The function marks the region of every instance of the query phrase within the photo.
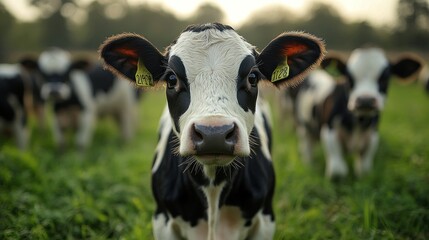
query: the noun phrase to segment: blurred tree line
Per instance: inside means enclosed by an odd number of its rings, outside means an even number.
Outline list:
[[[73,50],[85,50],[94,51],[108,36],[124,32],[132,32],[145,35],[160,49],[165,48],[188,24],[218,21],[223,22],[225,15],[219,7],[208,3],[201,5],[190,17],[182,19],[158,6],[145,4],[129,6],[127,1],[103,0],[86,1],[85,4],[78,0],[26,0],[39,10],[40,16],[35,22],[23,22],[15,19],[0,2],[0,60],[4,61],[12,54],[32,51],[36,52],[50,46],[57,46]],[[365,21],[359,22],[347,22],[334,7],[320,3],[313,6],[309,13],[302,17],[282,6],[271,6],[254,13],[241,27],[235,29],[249,41],[260,49],[264,47],[270,40],[281,32],[298,30],[311,33],[324,39],[329,49],[347,50],[367,44],[377,45],[387,49],[402,50],[429,51],[429,5],[428,0],[398,0],[397,5],[398,22],[394,25],[389,27],[376,27]]]

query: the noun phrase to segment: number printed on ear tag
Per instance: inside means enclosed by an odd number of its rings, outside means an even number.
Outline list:
[[[275,82],[279,80],[284,79],[289,76],[289,67],[287,63],[287,59],[285,59],[285,61],[279,64],[273,72],[271,78],[271,82]]]
[[[136,75],[135,73],[136,85],[139,86],[145,87],[149,86],[153,86],[154,84],[153,78],[151,74],[147,68],[145,66],[142,60],[139,57],[137,68]]]

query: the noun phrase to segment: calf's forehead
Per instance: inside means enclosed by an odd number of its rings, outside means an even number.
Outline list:
[[[375,48],[371,48],[369,49],[358,49],[352,52],[352,53],[347,64],[348,71],[355,81],[377,80],[383,70],[384,71],[389,64],[389,63],[384,53],[381,49]]]
[[[201,32],[186,31],[182,33],[175,43],[170,49],[169,55],[179,57],[183,63],[186,70],[186,73],[189,81],[193,81],[200,73],[209,73],[213,74],[220,73],[228,73],[236,75],[239,67],[243,59],[248,55],[252,55],[253,51],[253,47],[245,41],[233,30],[225,30],[221,31],[214,29],[209,29]]]
[[[41,70],[43,72],[46,74],[60,74],[65,73],[68,69],[71,63],[71,58],[69,53],[63,50],[59,49],[51,49],[41,53],[41,54],[38,60],[38,63]]]

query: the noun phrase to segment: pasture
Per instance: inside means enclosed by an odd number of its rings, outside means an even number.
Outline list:
[[[0,155],[0,239],[152,239],[151,215],[154,210],[150,179],[153,153],[156,145],[158,120],[165,103],[163,90],[152,90],[145,94],[140,105],[136,138],[126,145],[119,140],[119,134],[113,123],[107,119],[98,123],[92,147],[83,153],[77,152],[71,146],[63,153],[55,151],[50,131],[37,128],[34,119],[30,119],[32,134],[30,149],[23,153],[15,148],[13,143],[7,143],[1,146]],[[274,202],[276,218],[276,239],[429,239],[429,98],[418,84],[405,85],[392,82],[385,111],[382,116],[380,129],[381,141],[376,157],[373,171],[363,179],[347,178],[340,182],[332,183],[324,178],[324,163],[322,150],[318,148],[315,167],[307,167],[300,161],[297,149],[297,141],[290,119],[284,119],[281,125],[278,117],[274,116],[274,161],[276,173],[276,190]],[[276,116],[277,106],[274,97],[270,99],[273,112]]]

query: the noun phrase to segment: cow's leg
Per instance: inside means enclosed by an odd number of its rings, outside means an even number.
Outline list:
[[[182,239],[180,235],[180,232],[179,228],[175,228],[174,225],[174,220],[172,219],[171,218],[167,220],[164,214],[162,213],[155,215],[152,219],[153,232],[155,240],[169,239],[174,240],[178,240]]]
[[[17,115],[16,119],[13,124],[13,129],[16,142],[18,147],[22,150],[26,149],[28,142],[28,133],[24,119],[23,112],[19,110],[18,112],[17,110]]]
[[[378,148],[379,138],[378,132],[374,131],[371,135],[369,139],[369,142],[367,148],[362,153],[358,154],[358,155],[354,162],[354,167],[355,175],[359,177],[370,171],[372,167],[373,163],[373,159],[377,149]]]
[[[298,141],[300,154],[302,159],[305,164],[310,164],[312,163],[313,153],[313,141],[306,127],[301,124],[300,124],[297,129]]]
[[[330,179],[337,177],[342,177],[347,176],[348,172],[348,168],[346,163],[343,158],[343,155],[340,142],[338,136],[337,132],[335,128],[331,129],[327,126],[323,126],[321,132],[321,137],[325,153],[326,160],[325,175]]]
[[[259,213],[256,217],[256,222],[255,220],[254,228],[250,230],[249,238],[247,239],[252,240],[256,240],[260,239],[267,240],[273,239],[275,231],[275,223],[272,219],[272,216]]]
[[[60,150],[64,149],[65,146],[64,131],[66,123],[66,120],[67,116],[62,112],[57,112],[59,113],[55,113],[55,115],[52,120],[52,130],[54,142],[57,148],[61,149]]]
[[[78,148],[82,149],[86,149],[91,141],[92,139],[93,130],[95,118],[95,112],[93,108],[89,108],[82,111],[79,116],[79,122],[78,129],[76,137],[76,144]]]

